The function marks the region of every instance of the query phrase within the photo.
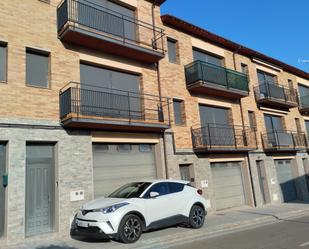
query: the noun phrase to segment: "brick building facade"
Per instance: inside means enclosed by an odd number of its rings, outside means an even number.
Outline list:
[[[85,202],[99,196],[108,194],[114,188],[128,181],[150,178],[162,178],[187,179],[203,191],[210,213],[222,209],[246,205],[253,207],[287,201],[308,199],[308,183],[309,167],[307,129],[307,98],[306,91],[309,86],[309,77],[307,73],[233,42],[217,36],[175,17],[160,15],[160,5],[165,1],[127,0],[61,0],[20,2],[4,0],[0,4],[0,14],[3,18],[0,27],[0,171],[1,178],[0,195],[0,244],[43,236],[69,236],[69,227],[75,213]]]

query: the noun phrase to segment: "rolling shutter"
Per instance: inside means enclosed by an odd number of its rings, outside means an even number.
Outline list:
[[[215,200],[217,210],[241,206],[245,204],[245,197],[242,178],[241,165],[239,162],[233,162],[229,163],[212,163],[211,168],[213,180]]]
[[[93,164],[94,186],[94,194],[95,198],[108,195],[122,185],[131,182],[149,179],[156,179],[156,170],[155,161],[154,146],[149,144],[93,144]]]
[[[297,199],[297,195],[292,168],[291,160],[275,160],[277,175],[278,181],[280,185],[283,200],[286,202],[292,201]]]

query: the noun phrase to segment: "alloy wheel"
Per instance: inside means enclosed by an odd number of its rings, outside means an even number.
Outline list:
[[[130,218],[125,222],[124,229],[124,234],[125,238],[129,241],[134,241],[138,239],[141,233],[141,225],[138,219],[136,218]]]

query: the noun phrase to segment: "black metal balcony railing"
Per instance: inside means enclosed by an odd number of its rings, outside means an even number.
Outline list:
[[[307,111],[309,111],[309,95],[305,95],[307,96],[300,96],[299,99],[299,108],[302,112],[302,110]]]
[[[100,37],[104,40],[109,42],[113,41],[117,41],[121,44],[127,44],[129,48],[136,47],[150,49],[164,55],[164,43],[163,39],[164,35],[164,30],[151,24],[142,21],[125,15],[86,0],[62,0],[58,6],[57,13],[57,19],[58,33],[60,37],[65,36],[67,27],[72,27],[73,31],[81,30],[85,34],[94,37]],[[86,40],[84,36],[82,40]],[[74,35],[73,39],[77,37]],[[90,44],[93,41],[89,41]]]
[[[270,132],[262,133],[262,138],[263,146],[265,150],[295,150],[304,149],[307,147],[307,143],[306,136],[304,132],[288,131],[283,130],[283,131],[276,130]]]
[[[126,91],[82,84],[71,82],[60,91],[60,118],[63,124],[68,119],[74,118],[76,121],[85,120],[91,122],[94,120],[105,120],[125,123],[126,124],[134,124],[139,123],[147,125],[155,124],[165,126],[170,126],[169,113],[169,100],[170,99],[148,94],[143,94]]]
[[[185,67],[185,71],[186,81],[187,87],[189,87],[200,81],[204,82],[205,84],[209,83],[217,86],[222,87],[228,90],[233,90],[245,92],[248,94],[248,78],[245,74],[219,66],[201,61],[195,61]]]
[[[250,127],[246,127],[234,125],[218,124],[206,124],[201,127],[191,129],[192,135],[193,145],[194,149],[201,150],[228,150],[233,151],[242,150],[247,151],[256,149],[257,147],[256,133],[254,128]]]
[[[285,105],[286,107],[290,107],[297,106],[297,93],[296,89],[291,88],[276,84],[268,83],[267,82],[255,87],[254,89],[255,95],[257,102],[272,104],[281,103],[281,105]]]

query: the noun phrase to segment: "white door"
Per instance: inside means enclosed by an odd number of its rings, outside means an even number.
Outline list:
[[[147,216],[149,219],[149,223],[168,218],[174,215],[175,215],[175,211],[177,207],[177,205],[175,205],[174,195],[170,193],[168,183],[164,182],[165,183],[157,183],[151,187],[148,191],[145,196],[146,200],[145,205],[146,203],[146,208]],[[155,192],[159,193],[159,197],[151,198],[150,196],[150,192]]]

